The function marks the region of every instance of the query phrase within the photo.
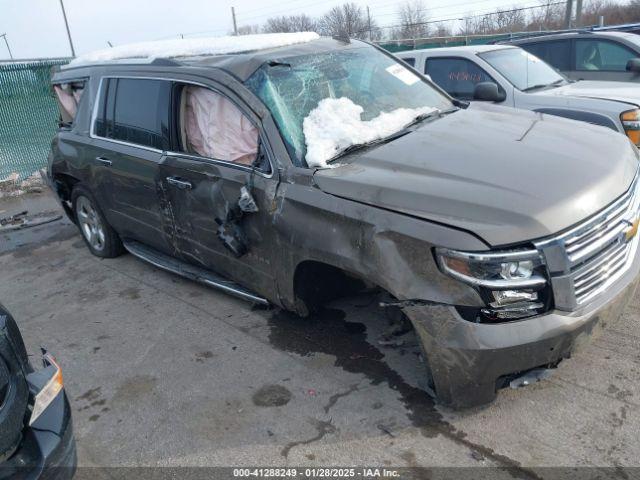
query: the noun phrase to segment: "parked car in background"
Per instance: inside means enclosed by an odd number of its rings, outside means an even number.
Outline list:
[[[155,265],[260,304],[272,304],[305,316],[317,311],[324,302],[373,285],[393,299],[385,308],[401,309],[410,319],[424,348],[429,388],[440,402],[460,408],[493,401],[499,388],[530,384],[569,355],[591,333],[617,319],[636,289],[640,267],[637,230],[640,198],[639,151],[624,137],[608,129],[524,111],[456,101],[390,53],[360,40],[321,38],[313,34],[271,34],[208,39],[185,39],[118,47],[81,57],[53,74],[52,83],[60,101],[62,125],[52,141],[47,176],[62,205],[77,224],[90,251],[98,257],[115,257],[125,250]]]
[[[503,42],[520,47],[526,50],[549,64],[572,80],[592,80],[609,81],[640,82],[640,35],[632,33],[580,31],[569,33],[535,36]]]
[[[76,466],[76,453],[69,402],[64,391],[62,373],[59,366],[50,354],[43,352],[43,368],[35,371],[29,363],[25,347],[17,325],[7,310],[0,303],[0,478],[36,479],[41,478],[69,479],[73,477]]]
[[[559,116],[603,126],[627,135],[636,146],[640,145],[640,89],[633,84],[621,82],[570,81],[535,56],[517,47],[498,45],[473,46],[427,49],[416,50],[398,53],[399,57],[414,63],[414,68],[429,75],[434,82],[453,97],[469,101],[486,101],[506,106]]]

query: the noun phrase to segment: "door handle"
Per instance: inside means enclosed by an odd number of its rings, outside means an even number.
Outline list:
[[[189,181],[183,180],[177,177],[166,177],[166,179],[169,184],[174,186],[180,189],[187,190],[192,188],[192,184]]]
[[[99,163],[105,166],[110,166],[112,165],[112,161],[107,158],[102,156],[100,156],[96,157],[96,159]]]

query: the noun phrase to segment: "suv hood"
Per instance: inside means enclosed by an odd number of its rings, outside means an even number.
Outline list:
[[[544,95],[565,96],[573,96],[617,101],[637,106],[640,106],[640,89],[636,84],[628,82],[584,81],[578,81],[558,87],[536,92],[536,94]]]
[[[468,108],[422,125],[411,133],[386,144],[340,159],[344,163],[334,168],[318,170],[314,176],[317,186],[326,193],[374,206],[399,212],[473,232],[492,246],[506,245],[540,238],[562,231],[604,208],[628,189],[638,168],[638,152],[624,136],[608,129],[551,116],[493,106],[475,104]]]

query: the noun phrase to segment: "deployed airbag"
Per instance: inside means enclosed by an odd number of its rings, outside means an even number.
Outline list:
[[[186,147],[189,152],[216,159],[234,162],[250,166],[256,158],[258,150],[258,130],[234,103],[225,97],[207,88],[189,85],[184,88],[183,92],[185,96],[184,129],[186,140]]]

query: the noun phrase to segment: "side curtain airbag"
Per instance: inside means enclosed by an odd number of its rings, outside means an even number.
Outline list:
[[[233,102],[221,95],[211,90],[201,87],[189,85],[184,88],[183,93],[186,97],[184,117],[187,150],[206,157],[239,163],[246,165],[251,165],[256,157],[258,149],[258,133],[257,129]]]

